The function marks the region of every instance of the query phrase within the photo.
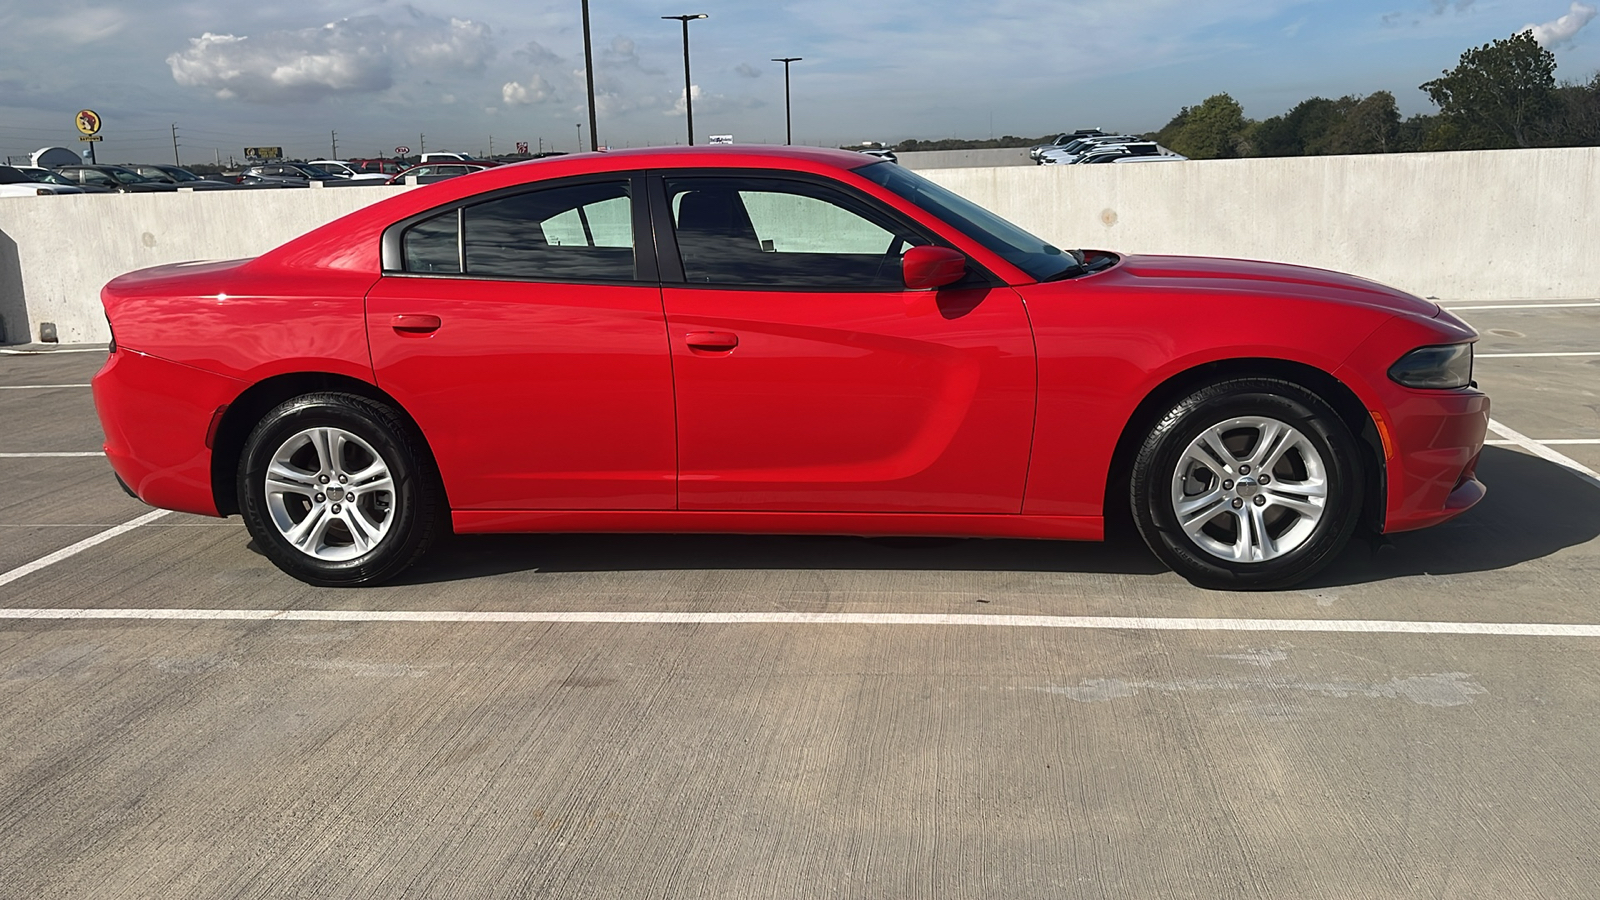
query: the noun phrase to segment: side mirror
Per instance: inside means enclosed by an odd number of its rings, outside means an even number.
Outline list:
[[[916,246],[907,250],[902,257],[902,270],[906,288],[916,290],[942,287],[959,281],[965,276],[967,260],[964,254],[949,248],[934,246]]]

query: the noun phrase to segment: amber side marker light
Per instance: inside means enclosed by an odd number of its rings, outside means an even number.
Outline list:
[[[1380,412],[1373,410],[1368,410],[1374,422],[1381,441],[1386,461],[1392,460],[1395,456],[1394,444],[1387,421]]]

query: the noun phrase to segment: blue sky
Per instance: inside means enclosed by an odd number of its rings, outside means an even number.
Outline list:
[[[783,55],[804,57],[792,67],[796,142],[832,144],[870,140],[1039,134],[1082,126],[1147,132],[1163,125],[1179,108],[1226,90],[1256,119],[1278,114],[1304,98],[1391,90],[1406,114],[1432,110],[1418,85],[1454,65],[1462,51],[1533,25],[1558,56],[1558,79],[1587,80],[1600,66],[1600,24],[1591,23],[1598,0],[992,0],[982,3],[923,0],[774,2],[591,0],[602,140],[614,146],[683,141],[681,31],[661,15],[704,12],[710,18],[691,24],[696,139],[723,132],[748,142],[783,140]],[[0,154],[19,155],[52,143],[79,149],[72,114],[87,106],[104,117],[103,161],[172,160],[170,126],[176,122],[184,163],[238,155],[245,145],[281,145],[293,156],[325,156],[337,130],[341,157],[412,148],[509,151],[517,140],[572,151],[586,122],[579,2],[280,0],[271,4],[233,0],[71,0],[50,4],[5,0],[0,9]]]

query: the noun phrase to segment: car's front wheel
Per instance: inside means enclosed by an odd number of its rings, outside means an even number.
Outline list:
[[[442,525],[440,492],[406,424],[387,406],[357,395],[321,392],[294,398],[272,409],[255,428],[244,447],[237,478],[239,506],[246,525],[260,551],[284,571],[308,583],[324,586],[356,586],[380,582],[399,573],[422,555]]]
[[[1338,414],[1313,393],[1292,382],[1263,378],[1245,378],[1219,382],[1196,391],[1173,407],[1150,432],[1134,461],[1129,492],[1134,520],[1149,547],[1164,562],[1197,586],[1222,589],[1271,589],[1287,587],[1313,574],[1333,559],[1347,543],[1358,519],[1362,493],[1362,460],[1350,431]]]

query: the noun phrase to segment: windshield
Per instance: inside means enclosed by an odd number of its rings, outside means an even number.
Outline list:
[[[73,185],[77,183],[54,172],[38,169],[25,169],[20,171],[29,178],[37,182],[60,185]]]
[[[296,167],[301,171],[309,175],[314,179],[319,180],[325,180],[341,177],[340,175],[317,166],[303,164]]]
[[[107,170],[119,181],[126,184],[146,183],[158,181],[156,179],[150,178],[139,174],[130,170],[117,168],[111,168]]]
[[[860,175],[930,212],[1037,280],[1042,281],[1082,273],[1083,267],[1074,256],[1053,246],[978,205],[895,164],[885,162],[870,164],[854,171]]]
[[[161,169],[168,176],[175,181],[180,182],[187,182],[204,180],[184,169],[176,167]]]

